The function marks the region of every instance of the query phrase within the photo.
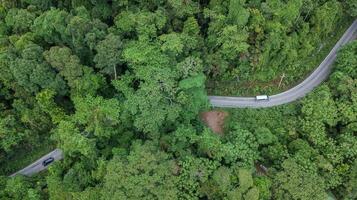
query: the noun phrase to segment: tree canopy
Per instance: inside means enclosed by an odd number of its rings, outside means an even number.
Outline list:
[[[336,199],[357,199],[357,42],[352,42],[340,51],[329,80],[302,100],[292,104],[266,109],[219,109],[210,107],[207,92],[218,91],[224,93],[234,91],[268,91],[277,85],[290,86],[310,72],[329,49],[345,25],[350,23],[357,14],[356,0],[265,0],[130,0],[2,0],[0,4],[0,173],[0,199],[29,200],[59,199],[94,200],[127,199],[252,200],[287,199],[298,200],[325,199],[334,195]],[[48,170],[32,177],[17,176],[13,178],[5,177],[25,166],[30,156],[53,146],[63,150],[64,159],[51,164]],[[200,116],[202,111],[212,110],[228,113],[221,125],[222,134],[208,128]],[[229,82],[240,83],[230,88]]]

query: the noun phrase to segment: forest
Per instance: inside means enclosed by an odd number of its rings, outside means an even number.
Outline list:
[[[7,200],[257,200],[324,200],[328,199],[349,200],[357,199],[357,41],[351,42],[339,52],[332,72],[327,81],[301,100],[277,107],[261,109],[221,109],[210,106],[208,95],[233,94],[254,94],[261,91],[277,91],[276,83],[284,74],[283,89],[299,82],[318,65],[345,29],[357,16],[357,0],[352,0],[0,0],[0,200]],[[56,147],[64,151],[64,159],[53,163],[47,170],[30,177],[23,176],[7,177],[12,173],[24,167]],[[202,112],[213,110],[226,113],[222,134],[218,134],[207,126],[200,117]],[[230,81],[239,81],[238,87],[230,87]]]

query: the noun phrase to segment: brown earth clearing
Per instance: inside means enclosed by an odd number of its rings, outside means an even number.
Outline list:
[[[228,115],[228,113],[223,111],[209,111],[205,112],[202,112],[200,115],[201,118],[206,125],[214,132],[220,135],[223,135],[224,131],[224,123],[225,119]]]

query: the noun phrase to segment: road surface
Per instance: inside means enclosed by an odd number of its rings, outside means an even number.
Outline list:
[[[344,34],[321,64],[315,69],[315,71],[302,82],[296,86],[284,92],[270,96],[270,101],[256,101],[254,97],[239,97],[217,96],[209,96],[209,99],[213,107],[220,107],[243,108],[248,107],[253,108],[257,108],[270,107],[288,103],[294,101],[303,97],[308,93],[312,91],[315,87],[322,83],[328,76],[330,72],[334,62],[336,58],[336,54],[341,47],[351,41],[357,38],[357,19],[353,23]]]
[[[36,161],[30,165],[23,169],[9,176],[11,177],[15,176],[19,174],[27,176],[30,176],[43,170],[49,167],[51,165],[43,166],[42,163],[43,161],[51,157],[52,157],[55,159],[54,163],[56,160],[60,160],[63,158],[63,154],[61,150],[59,149],[55,149],[55,150],[49,153]]]
[[[303,97],[326,79],[331,71],[332,65],[336,58],[336,54],[341,47],[351,41],[357,38],[357,19],[353,23],[344,34],[321,64],[319,65],[313,73],[302,82],[296,86],[284,92],[271,96],[269,101],[261,101],[259,102],[255,100],[255,97],[238,97],[216,96],[209,96],[209,99],[213,107],[222,107],[241,108],[248,107],[253,108],[257,108],[270,107],[288,103],[296,100]],[[11,177],[20,174],[30,176],[43,170],[47,168],[47,167],[42,166],[42,161],[50,157],[54,157],[56,161],[63,158],[63,152],[59,149],[57,149],[44,156],[27,167],[11,175]]]

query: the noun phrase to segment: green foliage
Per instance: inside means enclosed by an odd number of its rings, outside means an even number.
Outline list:
[[[68,85],[72,90],[72,95],[76,96],[77,95],[81,96],[89,94],[94,95],[104,82],[103,77],[99,74],[94,73],[92,69],[86,66],[80,64],[80,60],[77,56],[73,55],[70,49],[66,47],[59,47],[55,46],[49,50],[44,52],[44,57],[47,62],[54,68],[58,70],[59,74],[67,81]]]
[[[349,13],[352,17],[356,17],[357,15],[357,2],[353,0],[347,0],[346,3],[346,4],[348,8]]]
[[[104,183],[102,193],[102,199],[177,199],[178,190],[175,186],[179,178],[172,176],[172,171],[175,164],[166,153],[161,152],[157,152],[152,144],[147,143],[143,145],[138,142],[134,142],[131,148],[131,151],[127,158],[115,157],[109,163],[107,167],[107,173],[104,179]]]
[[[168,5],[172,10],[174,15],[179,18],[183,18],[185,17],[194,15],[198,13],[199,11],[199,3],[193,0],[185,1],[185,2],[178,0],[168,0]]]
[[[76,112],[74,116],[73,115],[73,120],[80,126],[85,126],[84,132],[86,132],[89,134],[93,134],[98,137],[106,137],[108,138],[113,135],[117,134],[118,127],[120,124],[120,107],[119,102],[115,99],[111,99],[107,100],[100,97],[96,97],[88,96],[84,98],[76,97],[74,101]]]
[[[35,200],[40,198],[40,194],[36,190],[31,188],[32,186],[30,182],[23,177],[18,176],[8,180],[4,189],[5,194],[3,196],[4,198],[9,199],[13,199],[18,200],[22,199],[27,200]]]
[[[32,13],[24,9],[18,9],[14,8],[9,10],[5,19],[5,22],[8,27],[11,28],[14,33],[22,33],[28,31],[32,25],[33,22],[35,18],[35,15]]]
[[[259,189],[254,186],[252,175],[250,170],[245,169],[241,168],[236,168],[233,170],[223,167],[219,167],[212,175],[212,177],[206,182],[205,182],[201,188],[201,191],[206,195],[208,199],[227,199],[231,200],[244,199],[249,200],[247,199],[258,200],[259,198]]]
[[[100,69],[103,73],[108,74],[112,76],[114,75],[115,79],[117,78],[117,65],[121,63],[121,53],[122,43],[120,37],[109,33],[103,41],[99,42],[97,46],[96,47],[97,54],[94,58],[94,62],[96,63],[96,67]]]
[[[324,139],[324,130],[325,124],[331,126],[335,126],[337,123],[338,111],[334,101],[331,97],[332,96],[330,92],[328,87],[321,86],[319,90],[315,92],[307,99],[303,102],[302,113],[304,117],[303,121],[302,128],[306,133],[312,142],[319,145],[323,145],[324,141],[320,141]]]
[[[81,133],[79,129],[75,127],[75,126],[72,122],[62,121],[58,126],[56,133],[54,136],[57,141],[58,141],[58,145],[64,152],[70,156],[75,156],[76,153],[79,153],[84,156],[91,159],[94,158],[95,154],[96,154],[95,150],[95,144],[93,139],[87,138]]]
[[[209,108],[205,86],[206,82],[227,83],[240,83],[232,88],[236,91],[259,91],[275,88],[282,75],[281,89],[300,79],[310,70],[338,36],[343,22],[349,23],[349,16],[356,16],[355,1],[327,0],[322,1],[302,0],[274,0],[260,1],[232,0],[228,1],[168,0],[111,0],[1,0],[0,7],[0,159],[2,173],[10,173],[54,146],[63,150],[65,159],[50,165],[47,172],[38,177],[0,178],[0,199],[64,199],[92,200],[103,199],[225,199],[230,200],[307,199],[326,199],[328,193],[339,199],[356,199],[357,119],[357,43],[348,44],[338,56],[334,71],[329,81],[298,103],[269,109],[243,109],[227,110],[228,115],[223,134],[215,134],[199,120],[200,112]],[[212,86],[218,91],[225,92],[229,89]]]
[[[272,182],[269,178],[265,177],[258,177],[254,179],[254,181],[256,185],[259,190],[259,195],[260,199],[266,200],[271,199],[271,195],[272,195],[270,190],[271,188]]]
[[[257,139],[258,144],[262,145],[266,145],[274,143],[278,140],[276,136],[273,134],[271,132],[268,128],[264,127],[261,127],[257,129],[254,134]]]
[[[1,149],[7,152],[11,150],[12,147],[16,145],[21,142],[26,135],[26,134],[21,126],[20,127],[18,123],[16,123],[16,117],[13,115],[8,115],[8,116],[0,118],[0,127]]]
[[[357,181],[357,163],[355,160],[353,164],[351,167],[350,172],[349,170],[348,180],[344,185],[346,188],[346,193],[343,194],[345,199],[353,199],[357,197],[357,193],[356,188],[357,184],[356,179]]]
[[[53,123],[57,124],[61,122],[66,117],[64,111],[59,107],[56,104],[53,100],[54,96],[55,96],[55,92],[51,90],[45,90],[37,94],[36,99],[39,105],[42,110],[50,115],[52,119]]]
[[[231,23],[240,27],[242,27],[246,25],[248,21],[249,15],[250,15],[248,10],[243,7],[245,3],[245,0],[230,0],[228,18],[230,22]]]
[[[40,37],[46,42],[50,43],[51,44],[63,44],[63,43],[68,41],[69,40],[69,36],[65,34],[66,32],[66,23],[67,25],[69,19],[69,15],[66,11],[57,9],[52,9],[50,10],[45,12],[35,19],[35,20],[32,27],[33,32]]]
[[[333,0],[329,1],[327,1],[327,2],[317,9],[316,14],[314,18],[315,28],[318,33],[323,35],[324,34],[333,30],[333,28],[337,21],[339,16],[338,13],[342,11],[342,7],[340,2]]]
[[[300,199],[304,200],[313,199],[327,199],[327,194],[325,190],[324,182],[322,178],[315,174],[308,173],[299,167],[297,163],[292,160],[285,160],[282,165],[284,171],[276,174],[273,185],[275,189],[273,194],[275,199]]]

